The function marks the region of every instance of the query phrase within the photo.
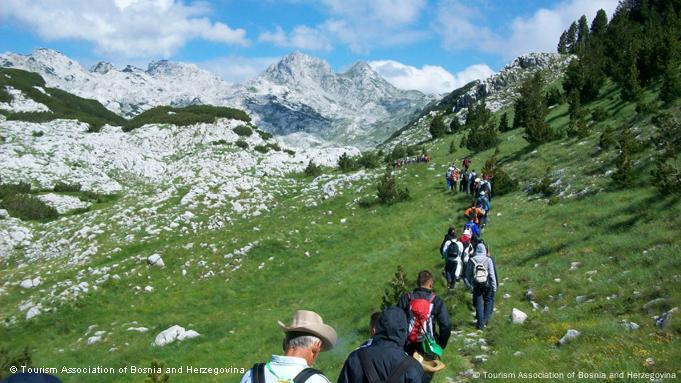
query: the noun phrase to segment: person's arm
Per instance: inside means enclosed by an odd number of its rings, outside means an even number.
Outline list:
[[[240,383],[251,383],[251,369],[249,369],[244,375],[241,380]]]
[[[443,300],[439,298],[439,309],[437,313],[437,319],[439,331],[438,334],[438,343],[444,350],[446,347],[449,339],[451,335],[451,330],[452,326],[447,309]]]
[[[464,283],[468,289],[472,291],[473,289],[472,282],[471,282],[473,271],[473,264],[471,259],[469,257],[469,260],[467,266],[465,270]]]
[[[473,230],[476,236],[479,237],[481,236],[481,233],[478,226],[476,225],[478,224],[473,224],[475,225],[472,225]]]
[[[398,307],[406,311],[409,307],[409,304],[407,294],[409,293],[404,293],[400,298],[398,301],[397,306]]]
[[[492,258],[488,257],[489,267],[488,266],[489,271],[489,275],[491,283],[491,286],[494,291],[496,291],[498,286],[497,282],[495,266],[494,262]]]
[[[360,368],[352,360],[352,353],[346,360],[338,378],[337,383],[344,383],[363,382],[363,374]],[[358,368],[359,370],[359,375],[358,372]]]

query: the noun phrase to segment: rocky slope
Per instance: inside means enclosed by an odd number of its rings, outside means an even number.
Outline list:
[[[517,91],[522,81],[538,71],[543,73],[545,81],[549,83],[559,80],[562,76],[573,56],[550,53],[530,53],[530,54],[518,57],[499,72],[483,80],[476,80],[450,93],[437,102],[430,105],[423,110],[417,118],[411,121],[396,133],[386,142],[387,146],[391,147],[399,143],[412,144],[426,140],[431,138],[428,128],[433,117],[438,114],[450,115],[444,120],[447,124],[456,115],[462,122],[468,107],[484,98],[489,109],[494,112],[511,105],[517,95]]]
[[[257,123],[270,132],[280,135],[295,134],[289,142],[296,143],[309,136],[305,143],[319,145],[319,139],[365,146],[380,143],[408,121],[432,99],[417,91],[399,90],[390,84],[364,62],[358,62],[343,74],[334,73],[327,62],[298,52],[286,56],[253,80],[232,87],[213,74],[191,64],[170,62],[166,60],[153,62],[144,70],[130,65],[120,70],[105,62],[100,62],[87,71],[77,62],[51,49],[38,49],[30,55],[8,53],[0,55],[0,66],[17,68],[38,73],[45,79],[47,86],[59,88],[85,98],[95,99],[114,112],[125,117],[131,117],[158,105],[184,106],[194,104],[203,104],[236,106],[249,112]]]

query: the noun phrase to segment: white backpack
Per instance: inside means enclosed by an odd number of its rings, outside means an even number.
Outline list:
[[[488,283],[488,278],[489,274],[485,260],[481,263],[476,262],[474,258],[470,258],[474,265],[473,274],[475,283],[480,286],[486,286]]]

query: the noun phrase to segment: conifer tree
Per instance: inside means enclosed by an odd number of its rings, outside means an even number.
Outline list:
[[[532,77],[523,82],[520,89],[520,98],[525,100],[526,104],[523,117],[525,126],[525,131],[524,138],[532,144],[539,144],[547,142],[554,138],[553,131],[545,121],[548,110],[543,90],[544,81],[540,72],[536,72]]]
[[[444,123],[442,115],[436,115],[431,122],[429,130],[431,135],[433,139],[442,138],[446,133],[446,127]]]
[[[458,132],[461,128],[461,125],[457,116],[455,115],[451,121],[449,127],[449,131],[450,133],[454,133]]]
[[[628,71],[624,80],[622,84],[621,96],[624,101],[636,101],[640,99],[642,90],[639,81],[639,74],[638,69],[634,60],[632,60],[629,66]]]
[[[597,13],[592,22],[591,27],[591,36],[596,38],[604,35],[607,27],[608,21],[606,13],[602,8]]]
[[[449,154],[454,154],[456,152],[457,148],[454,140],[451,140],[449,147]]]
[[[510,130],[510,127],[508,121],[508,117],[506,112],[504,112],[501,118],[499,123],[498,130],[500,132],[505,132]]]
[[[577,23],[573,22],[568,29],[567,34],[567,48],[569,53],[574,53],[576,52],[577,32]]]
[[[589,28],[587,19],[585,15],[582,15],[578,21],[577,34],[577,53],[582,53],[586,47],[588,43],[589,37]]]
[[[567,31],[563,31],[563,33],[561,34],[557,48],[557,52],[561,54],[567,54],[568,52],[567,39]]]

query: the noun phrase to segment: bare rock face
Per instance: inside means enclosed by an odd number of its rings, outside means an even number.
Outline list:
[[[200,335],[199,333],[193,330],[185,330],[185,328],[178,325],[175,325],[159,333],[156,337],[153,343],[154,346],[164,346],[168,344],[172,343],[176,341],[182,341],[186,339],[190,339],[196,337]]]

